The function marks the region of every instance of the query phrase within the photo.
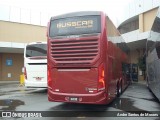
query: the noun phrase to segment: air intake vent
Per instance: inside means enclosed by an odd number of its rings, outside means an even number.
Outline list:
[[[96,39],[92,39],[90,40],[67,40],[55,41],[51,42],[51,52],[52,56],[56,63],[61,64],[69,64],[67,65],[76,64],[90,64],[93,59],[97,56],[98,52],[98,40]]]

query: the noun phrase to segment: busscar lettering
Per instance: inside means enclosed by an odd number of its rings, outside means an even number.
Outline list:
[[[83,28],[89,27],[93,27],[93,20],[84,20],[86,21],[81,21],[67,22],[61,22],[57,24],[57,28],[65,28],[70,27],[81,28],[85,27]]]

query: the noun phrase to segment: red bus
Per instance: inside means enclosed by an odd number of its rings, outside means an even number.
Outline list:
[[[127,47],[124,41],[120,35],[116,28],[108,17],[103,12],[93,11],[86,11],[82,12],[76,12],[53,17],[50,20],[48,27],[47,37],[48,37],[48,101],[67,102],[79,103],[94,104],[107,104],[113,100],[117,96],[119,96],[128,84],[127,72],[128,56],[127,58],[128,51]]]

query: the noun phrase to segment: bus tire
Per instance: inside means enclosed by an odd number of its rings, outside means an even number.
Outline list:
[[[119,93],[121,96],[122,92],[122,82],[120,82],[119,87],[120,85],[119,89]]]
[[[116,92],[118,98],[120,96],[119,89],[119,83],[117,83],[117,89],[116,90],[117,94]]]

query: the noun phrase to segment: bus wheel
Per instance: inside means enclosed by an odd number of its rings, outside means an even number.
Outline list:
[[[117,97],[121,96],[120,95],[119,90],[119,83],[117,83],[117,87],[116,91],[117,93]]]

